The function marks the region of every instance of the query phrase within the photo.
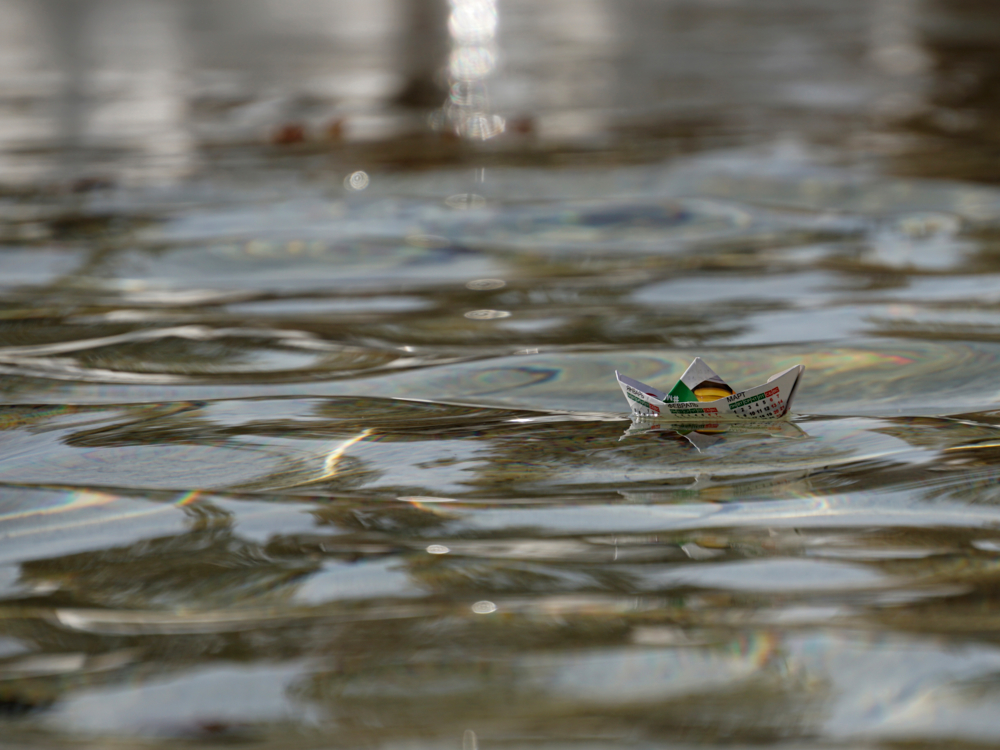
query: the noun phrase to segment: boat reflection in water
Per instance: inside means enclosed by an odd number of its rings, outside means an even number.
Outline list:
[[[702,423],[682,422],[674,423],[637,419],[633,419],[632,423],[626,430],[621,439],[641,435],[654,435],[663,440],[674,441],[686,444],[699,452],[704,452],[724,442],[747,441],[761,440],[772,437],[783,438],[809,438],[808,434],[794,423],[782,420]]]

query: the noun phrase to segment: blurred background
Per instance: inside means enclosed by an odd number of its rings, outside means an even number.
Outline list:
[[[11,186],[79,179],[152,183],[182,179],[270,156],[267,146],[293,146],[321,157],[316,170],[385,164],[406,168],[461,161],[475,151],[478,165],[559,157],[559,163],[648,160],[682,153],[755,145],[836,149],[838,158],[869,165],[873,159],[905,173],[990,179],[995,152],[997,21],[992,2],[920,0],[826,1],[644,0],[531,3],[517,0],[207,0],[3,0],[0,180]],[[455,133],[474,148],[447,139]]]
[[[5,748],[351,748],[488,750],[699,747],[990,748],[999,742],[1000,641],[1000,4],[980,0],[0,0],[0,744]],[[807,366],[789,421],[691,425],[633,421],[613,375],[616,369],[667,391],[697,355],[739,391],[799,362]]]

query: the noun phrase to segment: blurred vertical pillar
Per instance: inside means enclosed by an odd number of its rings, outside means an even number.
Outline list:
[[[413,108],[428,109],[441,106],[446,94],[442,78],[450,50],[450,40],[447,27],[449,7],[448,0],[400,0],[401,35],[399,47],[399,66],[404,82],[395,99],[395,104]]]

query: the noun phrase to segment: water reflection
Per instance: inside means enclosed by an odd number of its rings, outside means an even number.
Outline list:
[[[20,584],[36,592],[29,606],[5,612],[3,635],[35,653],[59,653],[45,662],[15,653],[0,665],[6,693],[26,706],[49,707],[44,723],[52,729],[81,732],[115,731],[156,736],[204,736],[205,726],[219,721],[260,740],[283,728],[282,715],[335,728],[335,737],[384,743],[416,730],[444,739],[473,722],[520,732],[543,721],[549,732],[572,737],[588,721],[605,736],[638,731],[650,738],[690,735],[713,741],[719,721],[731,721],[763,742],[788,736],[790,714],[796,737],[824,732],[835,738],[912,732],[918,724],[901,721],[916,700],[910,687],[919,682],[921,701],[952,681],[957,666],[968,681],[987,680],[997,666],[988,638],[945,647],[937,634],[944,623],[926,615],[942,606],[984,609],[954,584],[996,574],[990,554],[969,551],[984,531],[934,527],[781,529],[756,526],[752,501],[743,505],[747,523],[736,517],[712,530],[671,530],[667,525],[640,535],[551,538],[520,535],[455,538],[447,556],[407,546],[413,525],[370,524],[371,504],[354,504],[355,522],[293,531],[286,520],[271,524],[267,542],[252,542],[239,528],[252,529],[253,508],[227,503],[233,514],[173,537],[152,538],[120,547],[23,563]],[[418,601],[396,601],[385,587],[394,570],[406,570],[424,593]],[[253,675],[276,686],[232,702],[211,695]],[[980,699],[962,693],[947,713],[979,712]],[[170,684],[202,696],[198,710],[163,689]],[[125,718],[108,708],[126,698],[135,709]],[[870,624],[891,623],[897,635],[879,635]],[[237,667],[250,648],[259,663]],[[883,666],[875,673],[857,671],[873,661]],[[831,711],[842,718],[833,728],[826,723]],[[216,690],[200,691],[206,675]],[[922,732],[950,726],[931,722]],[[413,585],[396,590],[412,598]]]
[[[707,451],[717,444],[734,440],[757,439],[764,437],[780,437],[785,438],[808,437],[808,433],[796,424],[780,420],[756,423],[749,422],[731,423],[692,423],[664,424],[658,421],[633,417],[632,422],[621,439],[638,435],[653,435],[662,440],[686,443],[699,452]]]
[[[441,111],[435,114],[432,123],[439,128],[450,128],[460,137],[475,140],[488,140],[502,133],[506,127],[503,118],[490,112],[491,106],[487,80],[496,70],[498,53],[495,38],[498,24],[495,0],[449,0],[451,10],[448,21],[448,29],[452,42],[447,71],[449,92],[447,101]]]
[[[579,2],[224,0],[177,2],[0,2],[0,396],[0,737],[21,748],[98,744],[393,747],[726,746],[995,744],[1000,502],[1000,329],[994,161],[996,11],[985,4],[898,0],[793,3]],[[623,368],[650,382],[672,382],[695,354],[747,384],[801,360],[811,371],[789,422],[737,425],[631,423],[612,374]]]

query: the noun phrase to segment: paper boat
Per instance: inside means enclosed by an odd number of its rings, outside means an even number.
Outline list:
[[[672,421],[699,421],[703,422],[780,419],[787,415],[805,366],[797,365],[771,376],[766,383],[746,390],[735,392],[700,358],[696,357],[673,388],[667,393],[616,372],[616,378],[635,416],[663,418]]]

